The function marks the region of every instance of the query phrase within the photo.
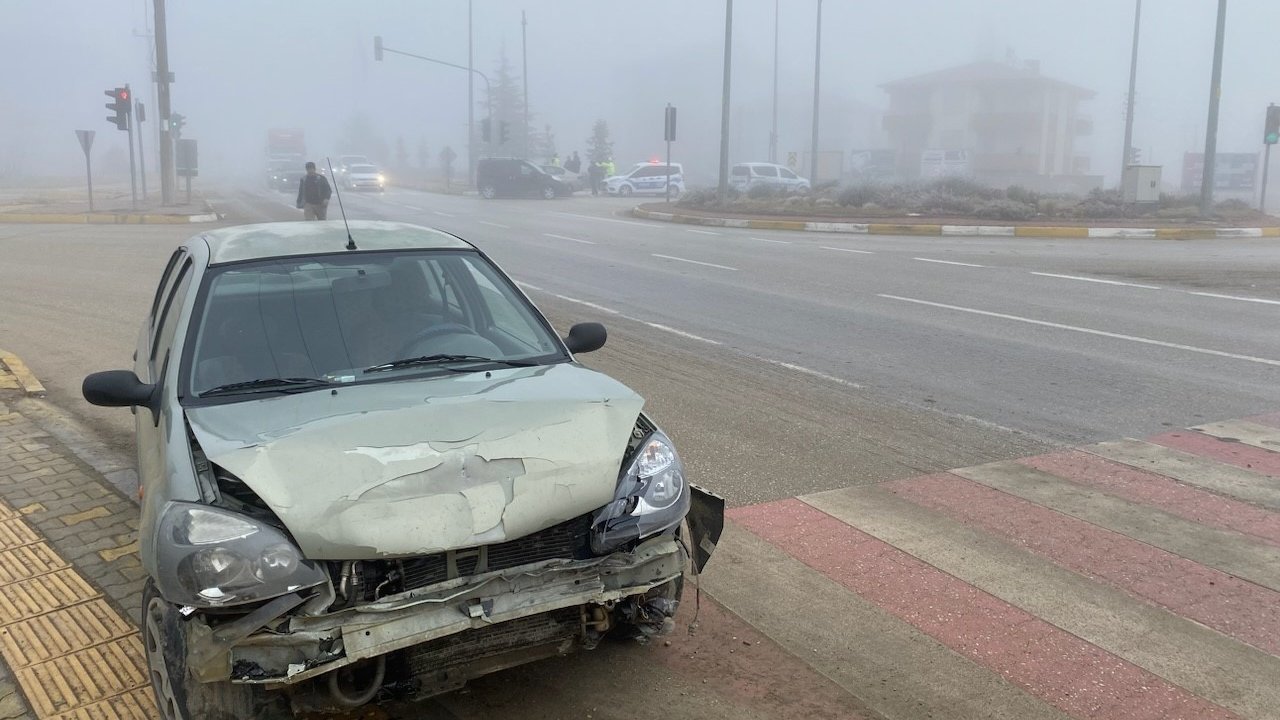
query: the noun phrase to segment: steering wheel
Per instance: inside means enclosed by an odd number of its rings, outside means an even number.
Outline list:
[[[414,349],[427,340],[444,335],[457,335],[461,334],[470,335],[476,335],[475,331],[468,326],[458,323],[446,323],[430,327],[417,333],[404,343],[401,347],[398,354],[404,357],[414,354]]]

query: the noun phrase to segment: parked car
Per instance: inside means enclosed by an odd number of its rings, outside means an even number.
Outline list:
[[[572,190],[568,184],[551,175],[529,161],[517,158],[490,157],[480,159],[477,166],[476,175],[477,188],[481,196],[487,199],[503,196],[515,197],[532,196],[548,199],[571,194]]]
[[[93,405],[134,407],[142,508],[138,536],[145,579],[140,627],[157,701],[165,719],[268,717],[288,704],[297,712],[361,706],[385,688],[434,695],[503,668],[592,646],[610,629],[645,638],[670,631],[686,573],[703,569],[722,531],[724,501],[691,485],[674,444],[642,409],[643,398],[616,380],[580,365],[574,356],[601,348],[607,333],[599,323],[575,324],[563,339],[509,277],[475,246],[447,233],[388,221],[328,222],[250,225],[209,231],[187,241],[170,257],[139,333],[133,369],[94,373],[83,381],[83,395]]]
[[[376,166],[369,164],[356,164],[348,166],[344,176],[344,181],[347,188],[351,190],[376,190],[380,192],[385,192],[385,177]]]
[[[562,166],[554,165],[543,165],[540,166],[543,171],[564,183],[569,187],[570,192],[574,192],[587,189],[587,179],[582,174],[573,172],[568,170]]]
[[[665,195],[668,176],[670,180],[672,197],[676,197],[683,193],[685,189],[682,167],[680,163],[670,163],[670,171],[667,164],[641,163],[634,166],[629,172],[604,179],[605,189],[609,195],[629,196],[634,194],[655,195]]]
[[[807,192],[810,188],[809,180],[799,176],[786,166],[769,163],[741,163],[733,165],[730,172],[730,185],[743,192],[760,185],[766,185],[785,189],[797,192]]]

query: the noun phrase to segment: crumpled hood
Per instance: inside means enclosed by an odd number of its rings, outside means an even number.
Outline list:
[[[305,554],[314,559],[360,559],[424,554],[515,539],[601,507],[613,499],[621,460],[643,400],[635,392],[607,376],[570,363],[345,387],[186,410],[188,421],[208,459],[242,479],[285,523]]]

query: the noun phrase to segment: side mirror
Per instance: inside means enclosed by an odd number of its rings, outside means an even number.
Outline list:
[[[148,408],[155,414],[159,409],[159,394],[157,385],[142,383],[134,372],[126,370],[115,370],[94,373],[86,376],[82,384],[82,394],[90,404],[107,407],[131,407],[140,406]]]
[[[607,339],[607,331],[602,324],[594,322],[574,324],[565,339],[565,344],[572,353],[585,353],[597,350],[604,346]]]

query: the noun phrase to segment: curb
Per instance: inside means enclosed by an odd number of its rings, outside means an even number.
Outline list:
[[[1050,238],[1093,238],[1214,239],[1280,237],[1280,227],[1228,228],[1177,227],[1159,228],[1126,228],[1104,227],[959,225],[828,222],[796,220],[776,220],[696,216],[652,211],[636,206],[629,212],[633,217],[676,223],[718,227],[831,233],[924,236],[996,236]]]
[[[222,217],[217,213],[211,212],[194,215],[141,214],[130,213],[116,214],[94,213],[0,213],[0,224],[9,223],[42,224],[180,224],[216,222]]]
[[[43,396],[47,391],[26,365],[17,356],[0,349],[0,365],[6,368],[18,381],[27,396]]]

